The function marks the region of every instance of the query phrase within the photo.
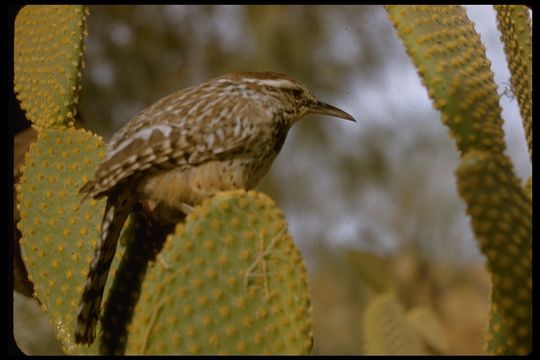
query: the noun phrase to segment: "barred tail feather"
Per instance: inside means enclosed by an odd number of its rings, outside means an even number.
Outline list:
[[[88,197],[89,196],[93,194],[95,187],[95,181],[87,181],[79,190],[79,194],[84,196],[81,199],[80,203],[82,204]]]
[[[75,331],[75,343],[92,344],[96,335],[96,327],[101,311],[101,305],[103,294],[111,264],[115,253],[118,240],[122,227],[133,207],[133,201],[129,195],[128,189],[124,188],[109,195],[104,215],[102,222],[100,238],[95,251],[93,260],[91,264],[86,283],[79,305],[77,316],[77,323]]]

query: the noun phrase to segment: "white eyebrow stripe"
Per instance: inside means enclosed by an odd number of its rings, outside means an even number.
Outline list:
[[[261,84],[267,86],[279,88],[284,88],[295,89],[299,87],[294,83],[288,80],[284,79],[256,79],[244,78],[243,80],[247,82]]]

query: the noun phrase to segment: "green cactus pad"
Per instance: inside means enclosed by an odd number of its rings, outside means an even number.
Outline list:
[[[86,9],[79,5],[60,6],[42,5],[28,5],[21,9],[15,20],[14,69],[14,88],[22,109],[26,111],[26,117],[32,122],[34,127],[39,130],[62,124],[66,125],[73,121],[78,101],[79,81],[81,77],[83,45],[85,30]]]
[[[531,202],[514,173],[511,162],[503,153],[505,147],[500,105],[489,62],[479,36],[462,6],[387,6],[387,12],[414,63],[437,109],[442,110],[442,120],[450,129],[463,158],[456,173],[460,195],[465,200],[475,236],[487,260],[488,268],[492,275],[493,285],[490,330],[498,332],[489,336],[488,351],[517,354],[530,352],[531,310]],[[506,47],[515,47],[509,53],[510,68],[513,72],[512,84],[515,89],[527,93],[530,83],[530,33],[525,10],[521,8],[501,8],[498,15],[503,37],[509,38]],[[530,98],[518,93],[523,115],[530,109]],[[529,125],[526,114],[524,118],[526,133]],[[500,339],[506,343],[497,344]]]
[[[531,202],[532,202],[532,176],[530,176],[527,181],[524,187],[524,190],[528,197]]]
[[[484,48],[472,22],[467,17],[462,6],[425,6],[386,6],[388,15],[403,42],[421,77],[436,108],[442,111],[442,120],[449,128],[456,141],[457,147],[463,152],[474,149],[502,152],[505,147],[500,105],[496,86]]]
[[[532,48],[532,41],[530,20],[527,7],[520,5],[497,5],[495,7],[497,14],[498,27],[501,33],[501,40],[503,41],[506,56],[511,75],[511,81],[513,92],[516,94],[525,131],[525,134],[531,158],[532,158]]]
[[[96,347],[84,347],[74,345],[73,333],[78,302],[83,290],[87,273],[98,237],[105,202],[89,199],[81,204],[81,197],[78,193],[79,188],[91,177],[99,161],[104,157],[105,147],[101,139],[87,131],[68,128],[66,129],[49,129],[41,131],[37,141],[31,145],[22,168],[22,177],[17,189],[17,194],[21,219],[18,226],[22,233],[20,243],[24,261],[35,287],[35,296],[39,299],[67,353],[97,353]],[[113,263],[112,278],[118,263],[117,259]],[[123,251],[118,251],[116,258],[120,258]]]
[[[254,192],[234,191],[219,194],[197,207],[187,218],[185,224],[177,225],[175,233],[169,236],[153,267],[148,270],[130,328],[126,353],[131,354],[308,354],[312,346],[310,296],[308,291],[305,266],[300,253],[289,235],[282,213],[267,196]]]
[[[530,200],[521,186],[518,178],[514,175],[510,161],[503,155],[471,150],[463,157],[456,172],[459,193],[467,202],[467,212],[471,217],[472,227],[481,249],[487,258],[487,264],[493,281],[492,300],[496,310],[499,311],[508,330],[507,344],[501,348],[509,347],[516,354],[527,354],[531,348],[532,307],[531,303],[532,285],[531,271],[532,265],[532,209]]]
[[[493,294],[491,294],[491,307],[489,317],[489,327],[488,336],[486,344],[487,348],[487,353],[501,355],[512,355],[512,348],[508,344],[507,340],[509,336],[508,333],[508,329],[503,318],[502,317],[497,305],[499,300],[493,298]]]
[[[402,307],[392,292],[388,292],[377,296],[370,300],[364,312],[364,318],[362,323],[365,349],[366,354],[383,355],[414,355],[427,354],[422,342],[421,338],[414,328],[409,322]]]
[[[444,328],[439,317],[431,308],[424,306],[416,306],[407,312],[406,316],[409,322],[414,328],[424,341],[426,345],[436,353],[441,354],[447,353],[448,349],[448,342],[444,330]]]

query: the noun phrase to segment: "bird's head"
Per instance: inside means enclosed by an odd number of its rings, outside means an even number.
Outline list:
[[[300,82],[286,75],[275,72],[240,72],[227,75],[227,77],[256,87],[262,92],[279,100],[287,110],[287,108],[294,113],[293,117],[297,120],[308,114],[314,113],[343,119],[352,121],[356,121],[350,114],[334,106],[318,100],[306,86]]]

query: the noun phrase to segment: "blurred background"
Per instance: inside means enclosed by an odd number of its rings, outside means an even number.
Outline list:
[[[459,159],[457,151],[402,45],[382,6],[154,6],[89,6],[88,30],[79,114],[84,125],[106,139],[141,110],[172,92],[233,71],[279,71],[301,80],[321,99],[351,113],[359,122],[352,123],[324,117],[308,116],[293,127],[280,155],[258,189],[270,195],[286,214],[290,230],[307,263],[312,294],[315,354],[360,354],[365,352],[362,334],[363,311],[369,299],[380,291],[395,291],[404,310],[421,305],[430,309],[440,326],[445,343],[434,353],[471,354],[483,352],[488,312],[489,278],[470,228],[464,205],[457,195],[454,174]],[[508,154],[514,163],[516,173],[524,180],[532,173],[516,100],[509,90],[510,77],[496,26],[495,14],[491,6],[466,6],[467,13],[474,22],[487,51],[501,96]]]

